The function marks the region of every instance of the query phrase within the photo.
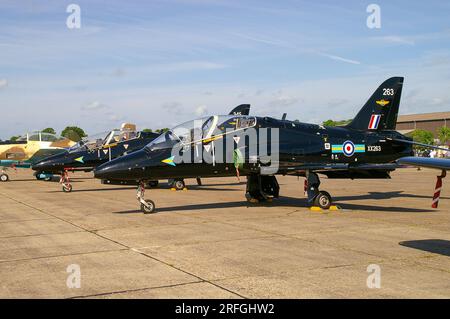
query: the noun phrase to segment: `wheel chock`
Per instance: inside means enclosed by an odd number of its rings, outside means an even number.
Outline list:
[[[170,188],[171,191],[176,191],[176,188],[172,188],[174,187]]]
[[[187,191],[188,189],[185,187],[184,186],[183,191]]]
[[[338,211],[342,209],[339,206],[333,205],[328,209],[324,210],[317,206],[311,206],[310,209],[311,211],[318,212],[334,211]]]
[[[332,211],[337,211],[341,210],[341,207],[335,205],[331,205],[333,206],[330,206],[329,210]]]

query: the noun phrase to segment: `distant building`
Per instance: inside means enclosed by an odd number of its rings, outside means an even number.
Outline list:
[[[437,129],[443,126],[450,127],[450,112],[436,112],[434,113],[413,114],[409,115],[399,115],[397,122],[396,130],[403,134],[407,134],[417,129],[427,130],[432,132],[437,139]]]

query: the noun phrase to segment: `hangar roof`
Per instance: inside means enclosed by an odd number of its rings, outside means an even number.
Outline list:
[[[414,114],[406,115],[399,115],[398,118],[397,123],[407,122],[422,121],[428,121],[450,119],[450,112],[435,112],[433,113]]]

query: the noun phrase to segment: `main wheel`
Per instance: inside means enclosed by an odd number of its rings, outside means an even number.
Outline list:
[[[7,182],[9,180],[9,176],[6,174],[1,174],[0,177],[0,181],[3,182]]]
[[[68,185],[63,184],[62,188],[63,192],[64,192],[68,193],[72,191],[72,185],[70,184],[66,184]]]
[[[53,177],[53,175],[46,175],[44,179],[46,181],[51,181]]]
[[[41,173],[39,171],[38,174],[37,172],[35,176],[37,180],[42,180],[41,175],[40,177]]]
[[[176,180],[173,185],[176,190],[183,190],[185,187],[185,182],[182,180]]]
[[[141,210],[142,210],[144,214],[150,214],[155,212],[155,203],[151,200],[146,200],[144,201],[148,204],[146,205],[145,206],[142,202],[141,205]]]
[[[329,209],[332,203],[332,199],[331,196],[328,192],[324,191],[320,191],[318,195],[315,197],[314,201],[314,205],[319,207],[323,209]]]

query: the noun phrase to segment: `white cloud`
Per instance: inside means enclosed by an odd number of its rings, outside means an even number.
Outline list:
[[[236,32],[231,34],[234,35],[238,37],[260,43],[276,46],[287,47],[289,47],[286,43],[273,39],[256,36],[248,35]]]
[[[179,111],[180,107],[181,107],[181,103],[180,103],[176,101],[171,101],[173,102],[164,102],[161,107],[171,112],[178,111]]]
[[[120,68],[116,68],[112,73],[111,75],[117,77],[122,77],[126,75],[126,71],[124,69]]]
[[[108,116],[108,120],[110,120],[112,122],[122,122],[126,119],[122,116],[118,115],[114,113],[109,113]]]
[[[206,114],[207,112],[207,107],[204,105],[200,105],[196,107],[195,112],[197,116],[201,116]]]
[[[352,64],[358,65],[362,63],[360,62],[355,60],[349,59],[335,55],[324,53],[319,53],[319,55],[326,57],[333,60],[347,63]]]
[[[107,109],[108,107],[108,106],[104,104],[99,102],[100,101],[95,101],[90,103],[85,106],[82,107],[83,110],[94,110]]]
[[[285,107],[290,106],[298,102],[300,100],[297,98],[289,96],[281,95],[282,96],[278,96],[276,99],[269,102],[268,105],[274,107],[278,106],[282,106]]]
[[[148,68],[153,72],[177,72],[190,71],[213,70],[222,69],[228,67],[228,66],[224,64],[206,61],[191,61],[187,62],[170,63],[161,65],[157,65]]]
[[[373,38],[382,42],[393,44],[413,45],[415,45],[415,41],[414,40],[407,37],[391,35],[392,36],[387,36],[377,37]]]
[[[5,79],[0,79],[0,89],[8,86],[8,81]]]

